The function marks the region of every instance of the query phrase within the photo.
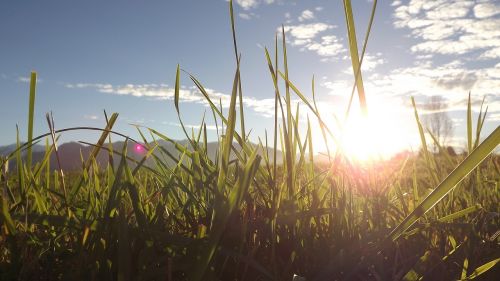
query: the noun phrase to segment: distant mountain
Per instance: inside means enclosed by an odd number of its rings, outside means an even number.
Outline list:
[[[17,146],[16,144],[10,144],[12,145],[0,146],[0,155],[2,156],[6,156],[15,150]],[[36,144],[32,146],[33,153],[34,152],[43,152],[45,151],[45,147],[41,145],[37,144]],[[21,152],[24,154],[26,151]]]
[[[86,161],[94,148],[95,147],[75,142],[69,142],[58,145],[58,153],[61,166],[65,171],[77,171],[82,169],[82,159]],[[144,145],[127,142],[127,155],[134,160],[139,161],[146,155],[147,151]],[[177,159],[180,157],[180,153],[172,143],[164,141],[158,141],[161,149]],[[44,161],[45,153],[45,146],[37,144],[33,146],[33,163]],[[108,151],[102,148],[96,158],[96,162],[102,167],[106,166],[110,160]],[[112,143],[114,154],[113,160],[114,164],[118,164],[121,158],[118,154],[122,152],[124,143],[123,141]],[[218,142],[209,142],[207,145],[207,153],[210,159],[214,162],[217,155],[218,147]],[[17,146],[14,144],[0,147],[0,156],[6,156],[15,150]],[[155,153],[161,160],[171,166],[177,162],[161,153],[158,147]],[[51,169],[58,169],[58,163],[56,155],[53,151],[49,159]],[[191,146],[186,139],[176,142],[190,149]],[[15,169],[16,161],[14,157],[9,163],[9,170]],[[154,159],[150,157],[145,164],[150,166],[154,166]],[[278,150],[277,155],[278,162],[282,157],[282,153]],[[273,154],[272,149],[267,150],[271,160]],[[27,158],[25,149],[22,153],[23,159]],[[236,142],[234,145],[237,150],[242,150]],[[107,142],[103,147],[110,148]],[[134,165],[133,161],[129,161],[129,164]],[[250,145],[256,146],[254,143]]]

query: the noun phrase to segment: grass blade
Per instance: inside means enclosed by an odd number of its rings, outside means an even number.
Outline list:
[[[422,216],[431,209],[466,176],[476,168],[496,147],[500,142],[500,126],[499,126],[465,159],[464,159],[462,163],[445,178],[404,220],[390,233],[389,238],[395,240],[417,221]]]
[[[469,91],[469,93],[467,107],[467,137],[468,151],[469,155],[471,153],[473,149],[472,136],[473,132],[472,131],[472,118],[471,99],[471,95]]]
[[[357,44],[356,34],[351,4],[351,0],[343,0],[344,8],[344,13],[346,21],[347,29],[348,33],[349,49],[351,57],[351,61],[355,78],[359,78],[357,80],[358,95],[362,112],[365,114],[367,113],[367,107],[362,76],[360,70],[360,63]]]
[[[472,274],[468,276],[465,280],[470,280],[475,278],[484,273],[495,266],[497,264],[500,262],[500,258],[498,258],[496,259],[491,261],[487,263],[480,266],[474,270]]]
[[[32,163],[32,149],[31,145],[33,137],[34,114],[36,91],[37,73],[33,71],[31,72],[30,83],[29,103],[28,122],[28,137],[27,141],[29,146],[27,150],[27,163],[28,167],[31,167]]]

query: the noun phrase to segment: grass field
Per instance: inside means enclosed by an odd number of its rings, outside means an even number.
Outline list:
[[[71,128],[55,131],[51,117],[47,115],[50,133],[33,137],[36,73],[31,76],[28,131],[27,143],[22,143],[18,133],[18,149],[1,161],[0,280],[293,280],[384,280],[493,280],[499,274],[500,248],[500,156],[492,154],[500,142],[500,131],[498,127],[482,141],[479,137],[487,112],[482,109],[477,120],[472,120],[472,107],[469,96],[467,119],[467,146],[462,154],[452,155],[422,126],[414,100],[415,124],[419,129],[422,146],[418,152],[400,154],[392,159],[363,163],[352,160],[339,146],[320,158],[313,146],[312,126],[321,127],[326,144],[336,139],[339,133],[328,127],[313,99],[309,100],[289,79],[284,31],[271,51],[265,50],[270,75],[275,87],[275,108],[274,129],[255,146],[249,140],[245,123],[237,45],[234,39],[236,66],[229,109],[225,112],[219,106],[219,101],[212,100],[199,79],[177,68],[175,80],[175,108],[180,116],[179,91],[182,77],[189,78],[205,97],[218,128],[218,152],[215,160],[208,156],[206,122],[202,121],[198,130],[183,129],[189,145],[180,144],[152,128],[137,128],[140,139],[125,138],[123,149],[117,150],[110,145],[113,140],[124,138],[112,130],[119,114],[106,115],[107,124],[88,159],[82,159],[82,169],[76,173],[50,169],[50,155],[57,152],[58,136]],[[353,69],[356,73],[356,88],[363,111],[368,111],[360,71],[370,29],[366,35],[360,55],[358,51],[350,1],[344,1]],[[32,163],[31,144],[46,142],[46,156],[42,162]],[[138,143],[147,151],[139,162],[128,156],[127,143]],[[292,108],[292,96],[300,98],[302,111],[308,110],[307,127],[301,128],[299,106]],[[110,154],[107,166],[99,166],[93,157],[103,152]],[[160,140],[173,143],[179,153],[174,155],[157,144]],[[230,1],[230,12],[234,38],[236,38],[232,6]],[[16,162],[16,169],[8,172],[8,160]],[[284,155],[277,158],[278,149]]]

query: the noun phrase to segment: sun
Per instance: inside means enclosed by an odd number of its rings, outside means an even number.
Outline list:
[[[350,116],[348,120],[343,125],[339,133],[339,149],[345,155],[356,161],[365,162],[378,159],[383,158],[384,144],[380,137],[379,132],[377,129],[379,124],[374,120],[377,118],[370,118],[370,116],[362,114],[357,114],[354,116]]]
[[[335,136],[335,140],[332,139],[328,141],[328,145],[331,151],[338,151],[353,161],[365,163],[389,158],[401,151],[410,149],[419,144],[415,144],[415,128],[415,122],[412,118],[412,112],[404,108],[396,106],[393,100],[377,103],[373,102],[368,105],[368,114],[361,113],[359,109],[353,110],[347,119],[340,121],[327,123]],[[319,147],[325,147],[325,145],[320,143],[323,138],[321,131],[317,129],[314,134],[318,140],[315,145]]]

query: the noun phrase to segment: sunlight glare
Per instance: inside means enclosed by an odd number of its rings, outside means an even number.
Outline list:
[[[364,115],[356,108],[352,111],[347,121],[341,124],[330,122],[329,125],[335,133],[338,144],[330,139],[328,145],[332,150],[341,149],[346,156],[353,160],[360,162],[367,162],[390,158],[397,153],[409,149],[413,146],[418,145],[415,128],[412,112],[407,108],[399,106],[393,101],[388,100],[377,102],[372,102],[368,104],[368,115]],[[323,137],[320,130],[316,129],[314,132],[317,147],[324,147],[324,143],[320,144]]]
[[[381,158],[383,149],[383,144],[380,137],[377,124],[374,119],[362,114],[356,114],[355,116],[351,116],[345,124],[342,129],[340,141],[341,150],[345,153],[345,155],[358,161],[364,162]]]

